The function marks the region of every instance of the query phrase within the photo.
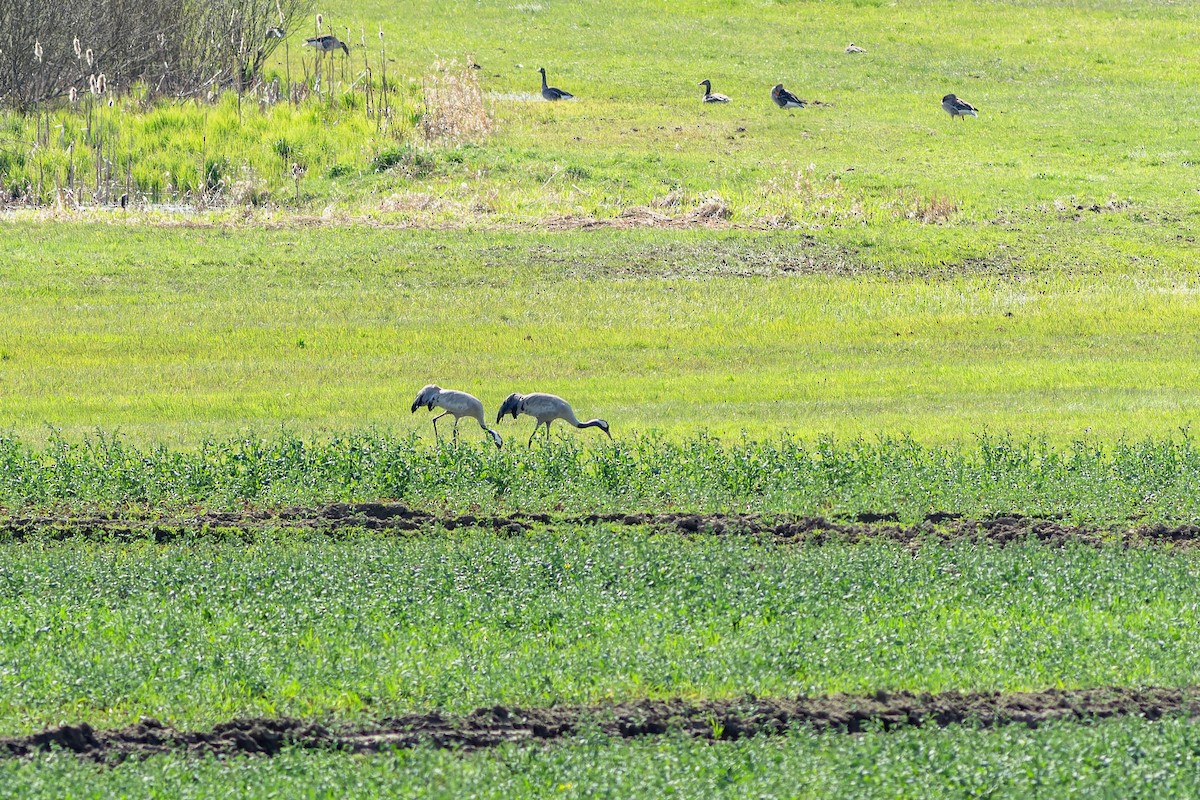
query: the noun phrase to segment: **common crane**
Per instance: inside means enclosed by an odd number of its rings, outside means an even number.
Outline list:
[[[528,442],[530,446],[539,427],[544,424],[549,438],[550,432],[550,423],[556,420],[561,420],[577,428],[598,427],[611,439],[608,422],[599,418],[581,422],[577,419],[570,405],[562,398],[552,394],[536,393],[525,395],[513,392],[501,406],[496,419],[497,425],[505,414],[511,413],[515,420],[520,413],[534,417],[537,422]]]
[[[498,432],[486,426],[482,402],[479,399],[465,392],[442,389],[436,385],[427,385],[420,390],[413,402],[411,409],[413,413],[421,406],[425,406],[431,411],[437,406],[445,411],[432,420],[436,438],[438,434],[436,425],[437,421],[448,414],[454,416],[455,420],[453,429],[454,441],[457,442],[457,425],[461,417],[469,417],[476,420],[484,431],[490,434],[498,448],[502,448],[502,439]]]

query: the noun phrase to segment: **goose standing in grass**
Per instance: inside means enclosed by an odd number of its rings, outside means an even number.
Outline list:
[[[782,84],[777,84],[771,91],[772,100],[782,109],[793,108],[804,108],[806,103],[784,88]]]
[[[502,449],[502,439],[498,432],[486,426],[482,403],[479,399],[467,393],[453,390],[445,390],[436,385],[425,385],[416,396],[411,409],[413,413],[421,406],[426,406],[431,412],[435,406],[444,409],[443,413],[433,419],[435,438],[438,436],[436,422],[448,414],[453,415],[455,419],[453,430],[454,440],[457,443],[457,425],[461,417],[469,417],[476,420],[484,431],[490,434],[497,447]]]
[[[977,118],[977,109],[970,104],[958,98],[952,93],[944,96],[941,104],[943,109],[953,118],[969,115]]]
[[[549,101],[554,101],[573,98],[572,94],[564,90],[557,88],[548,86],[545,68],[539,68],[542,82],[541,94],[543,98]]]
[[[544,424],[549,438],[551,421],[561,420],[577,428],[598,427],[611,439],[608,422],[599,418],[581,422],[577,419],[570,405],[562,398],[552,394],[536,393],[525,395],[513,393],[502,404],[496,419],[497,425],[505,414],[511,413],[515,420],[520,413],[534,417],[537,422],[529,440],[530,446],[540,426]]]
[[[730,102],[730,98],[722,94],[711,92],[711,81],[706,79],[698,84],[705,87],[705,93],[703,98],[703,102],[708,103],[726,103]]]
[[[350,53],[347,45],[332,34],[323,35],[306,39],[303,46],[310,46],[315,48],[322,53],[329,53],[341,48],[348,57]]]

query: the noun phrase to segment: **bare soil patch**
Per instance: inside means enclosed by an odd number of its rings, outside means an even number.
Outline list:
[[[196,534],[250,534],[270,530],[290,529],[332,534],[346,529],[417,535],[464,528],[483,528],[515,536],[537,528],[605,524],[687,535],[743,535],[767,538],[778,543],[808,545],[888,541],[916,549],[924,545],[966,542],[999,546],[1030,541],[1056,546],[1072,544],[1189,548],[1200,544],[1200,525],[1152,524],[1126,528],[1105,528],[1074,525],[1055,520],[1015,515],[973,520],[952,512],[933,512],[917,523],[903,524],[895,512],[863,513],[852,520],[834,520],[822,517],[715,513],[599,513],[572,515],[526,513],[441,515],[399,503],[337,503],[315,508],[302,507],[202,513],[176,516],[115,513],[80,516],[22,516],[0,519],[0,540],[19,541],[31,538],[154,538],[161,542]]]
[[[0,740],[0,757],[26,757],[53,750],[67,751],[92,760],[111,763],[169,752],[228,755],[243,754],[274,755],[286,747],[336,750],[359,753],[426,746],[470,750],[510,743],[557,741],[592,729],[614,737],[627,738],[673,733],[713,740],[732,740],[750,736],[779,734],[804,726],[820,732],[858,733],[869,730],[890,730],[910,726],[978,725],[986,728],[1019,723],[1033,728],[1046,722],[1091,720],[1119,716],[1140,716],[1151,720],[1200,711],[1200,687],[1182,688],[1109,688],[1010,693],[964,693],[918,694],[903,692],[771,700],[750,696],[729,700],[698,701],[672,700],[529,709],[494,706],[463,716],[447,716],[436,712],[385,719],[368,726],[338,727],[289,718],[232,720],[205,731],[179,731],[151,719],[117,730],[96,730],[87,724],[58,727],[31,735]]]

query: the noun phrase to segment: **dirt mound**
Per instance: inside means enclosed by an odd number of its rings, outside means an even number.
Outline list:
[[[162,542],[199,532],[250,533],[267,529],[298,529],[330,533],[343,529],[360,529],[400,534],[470,527],[489,528],[501,533],[518,534],[538,526],[605,524],[642,527],[681,534],[733,534],[769,537],[779,543],[812,544],[889,541],[915,548],[925,544],[967,541],[979,544],[1003,545],[1033,540],[1058,547],[1074,542],[1097,546],[1106,542],[1131,547],[1190,547],[1200,544],[1200,526],[1156,524],[1121,530],[1069,525],[1059,521],[1020,516],[1003,516],[987,519],[967,519],[952,512],[933,512],[916,524],[900,524],[898,515],[890,512],[864,512],[851,521],[787,515],[668,513],[597,513],[582,515],[560,515],[517,513],[506,515],[439,515],[395,503],[337,503],[317,508],[302,507],[207,513],[190,516],[108,514],[74,517],[28,516],[0,520],[0,539],[19,540],[35,537],[155,538]]]
[[[705,739],[729,740],[758,735],[774,735],[805,725],[817,731],[852,733],[912,726],[970,724],[991,727],[1008,724],[1040,725],[1046,722],[1136,715],[1152,719],[1200,711],[1200,687],[1180,688],[1062,690],[1022,693],[969,693],[915,694],[906,692],[785,699],[746,697],[722,701],[648,700],[622,704],[525,709],[496,706],[458,717],[432,713],[385,719],[372,726],[339,729],[294,719],[241,719],[218,725],[208,731],[176,731],[151,718],[124,729],[97,731],[86,724],[60,727],[24,737],[0,739],[0,757],[24,757],[53,750],[68,751],[96,761],[112,762],[170,752],[274,755],[286,747],[369,752],[425,746],[470,750],[514,742],[547,742],[592,729],[623,738],[678,733]]]

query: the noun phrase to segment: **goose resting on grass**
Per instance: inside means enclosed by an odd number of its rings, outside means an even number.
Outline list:
[[[970,104],[958,98],[952,93],[944,96],[942,100],[942,108],[953,118],[969,115],[974,117],[978,117],[977,109]]]
[[[541,75],[542,83],[541,94],[543,98],[549,101],[554,101],[573,98],[572,94],[564,90],[557,88],[548,86],[546,76],[546,72],[544,68],[538,68]]]
[[[793,108],[804,108],[806,103],[784,88],[782,84],[777,84],[771,91],[772,100],[782,109]]]
[[[697,84],[705,87],[705,93],[703,98],[703,102],[708,103],[726,103],[730,102],[730,98],[722,94],[711,92],[711,81],[707,79]]]
[[[350,53],[347,45],[332,34],[326,34],[320,36],[306,39],[303,46],[310,46],[315,48],[322,53],[329,53],[340,48],[346,53],[347,57]]]

